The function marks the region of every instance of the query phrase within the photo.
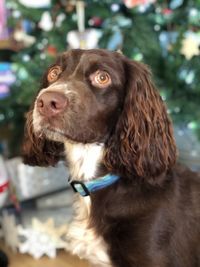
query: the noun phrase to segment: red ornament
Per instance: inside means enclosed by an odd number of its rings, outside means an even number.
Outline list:
[[[55,56],[57,53],[57,48],[55,46],[51,45],[50,44],[47,48],[47,53],[52,56]]]
[[[141,5],[151,4],[152,3],[156,2],[156,0],[124,0],[124,5],[125,3],[126,7],[131,8]]]
[[[99,17],[95,16],[96,17],[92,17],[88,22],[89,25],[95,27],[100,27],[102,24],[103,20]]]
[[[165,15],[170,15],[174,12],[170,9],[166,8],[162,10],[162,13]]]

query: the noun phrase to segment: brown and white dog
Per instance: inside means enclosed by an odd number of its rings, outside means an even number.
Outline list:
[[[76,210],[76,215],[69,232],[69,240],[71,252],[89,260],[94,266],[109,267],[200,267],[200,176],[176,164],[176,149],[171,122],[167,115],[166,108],[159,94],[152,83],[149,69],[143,64],[129,60],[119,53],[102,50],[71,50],[59,56],[55,63],[45,73],[42,86],[27,117],[23,150],[25,163],[42,166],[55,165],[65,151],[72,181],[76,180],[86,184],[91,181],[97,182],[109,174],[117,175],[118,179],[112,183],[100,189],[93,191],[86,197],[79,196],[75,204]]]

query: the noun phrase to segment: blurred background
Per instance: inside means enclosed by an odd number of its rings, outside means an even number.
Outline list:
[[[57,258],[57,251],[67,246],[64,236],[71,217],[72,192],[67,187],[67,179],[68,173],[62,162],[55,168],[35,168],[24,166],[21,161],[20,154],[20,146],[23,135],[23,130],[26,113],[38,89],[43,72],[49,64],[53,62],[59,53],[71,48],[103,48],[111,50],[120,50],[131,59],[144,62],[151,67],[154,80],[163,99],[168,104],[168,112],[173,119],[176,139],[179,150],[179,160],[195,170],[200,171],[200,0],[123,0],[119,1],[101,0],[70,1],[66,0],[0,0],[0,205],[2,209],[2,237],[13,250],[22,253],[28,253],[37,259],[45,255],[51,258]],[[37,240],[36,245],[41,248],[34,251],[30,249],[31,240],[27,236],[26,231],[36,234],[41,228],[46,235],[43,241]],[[42,249],[43,245],[50,242],[48,238],[52,239],[52,232],[57,235],[57,241],[52,242],[52,251]],[[83,262],[74,266],[85,266]],[[21,224],[21,232],[16,227]]]

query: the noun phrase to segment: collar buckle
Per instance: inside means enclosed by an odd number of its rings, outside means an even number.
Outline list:
[[[81,196],[89,196],[90,194],[89,190],[88,189],[83,182],[79,181],[71,181],[70,184],[72,188],[74,191],[74,192],[78,193],[77,192],[81,194]]]

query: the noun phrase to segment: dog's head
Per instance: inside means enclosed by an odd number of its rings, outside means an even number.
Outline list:
[[[119,53],[102,50],[72,50],[62,54],[52,66],[45,73],[43,85],[34,102],[32,110],[28,113],[24,146],[24,155],[26,163],[42,165],[54,164],[59,158],[63,143],[67,141],[78,143],[103,143],[105,147],[104,163],[110,171],[121,175],[125,174],[133,174],[142,177],[154,177],[160,175],[174,164],[176,157],[176,150],[171,123],[167,115],[166,108],[160,96],[152,83],[149,70],[145,65],[130,60]]]

